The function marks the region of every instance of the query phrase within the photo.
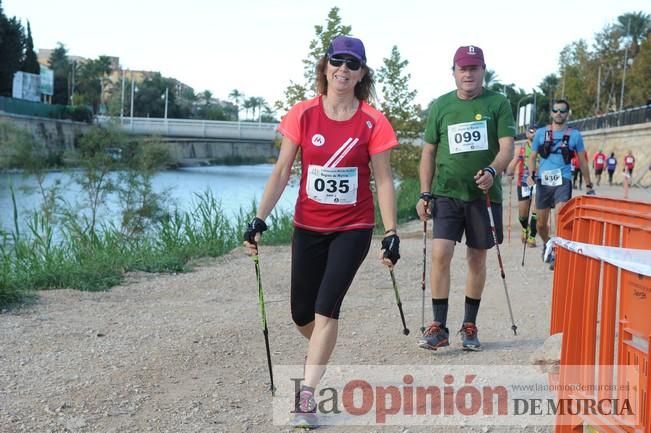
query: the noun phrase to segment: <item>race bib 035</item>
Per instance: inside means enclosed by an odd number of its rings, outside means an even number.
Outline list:
[[[324,204],[355,204],[357,201],[358,177],[358,167],[327,168],[315,165],[310,165],[308,169],[306,189],[308,198]]]

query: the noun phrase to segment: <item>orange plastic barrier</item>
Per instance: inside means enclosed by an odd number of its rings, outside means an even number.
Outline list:
[[[607,419],[584,414],[573,416],[570,423],[556,426],[556,433],[583,433],[585,425],[600,433],[629,432],[651,433],[651,376],[649,372],[649,349],[651,345],[651,277],[637,274],[601,261],[557,247],[553,286],[550,334],[563,333],[560,383],[577,383],[576,373],[569,377],[562,372],[572,366],[581,366],[579,384],[603,385],[591,388],[597,391],[574,391],[564,396],[574,398],[599,399],[627,399],[635,415],[634,426],[619,425],[616,414]],[[651,203],[589,196],[580,196],[572,199],[560,210],[557,219],[557,236],[571,241],[624,248],[651,249]],[[625,391],[612,391],[608,385],[614,385],[615,389],[625,389],[627,384],[632,385]]]

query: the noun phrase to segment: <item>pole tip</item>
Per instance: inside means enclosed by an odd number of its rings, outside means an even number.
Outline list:
[[[409,335],[410,331],[408,328],[404,328],[403,330],[403,334],[406,336],[407,335]]]
[[[517,327],[514,323],[514,326],[513,324],[511,328],[513,331],[514,335],[518,336],[517,335]]]

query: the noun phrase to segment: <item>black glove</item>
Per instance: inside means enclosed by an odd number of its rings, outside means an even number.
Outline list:
[[[248,243],[256,244],[255,237],[257,233],[261,234],[269,228],[262,219],[256,217],[247,225],[247,229],[244,233],[244,240],[250,242]]]
[[[400,257],[399,250],[400,239],[397,234],[392,234],[383,238],[381,245],[381,250],[384,250],[384,257],[387,258],[395,265]]]

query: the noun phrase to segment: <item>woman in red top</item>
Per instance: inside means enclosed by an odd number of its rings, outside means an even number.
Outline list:
[[[374,225],[374,208],[370,182],[372,168],[383,225],[386,230],[382,245],[383,252],[381,260],[391,268],[399,258],[399,240],[396,230],[395,194],[390,163],[390,150],[398,144],[394,131],[385,117],[366,102],[374,95],[373,71],[367,66],[364,45],[360,39],[340,35],[331,41],[327,53],[316,65],[318,97],[297,103],[282,120],[278,130],[283,136],[279,157],[266,186],[255,218],[249,225],[245,235],[245,244],[249,254],[257,254],[257,242],[266,227],[264,220],[271,212],[288,182],[293,162],[300,148],[301,168],[300,188],[294,215],[294,234],[292,244],[291,298],[292,317],[300,333],[309,340],[303,384],[296,398],[296,424],[316,425],[314,392],[334,348],[337,336],[339,311],[344,297],[359,267],[368,253]]]
[[[632,154],[632,151],[629,150],[627,154],[624,158],[624,170],[626,177],[627,175],[629,179],[633,176],[632,175],[635,164],[635,159]]]

